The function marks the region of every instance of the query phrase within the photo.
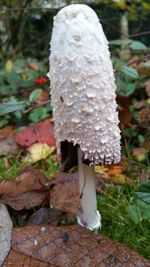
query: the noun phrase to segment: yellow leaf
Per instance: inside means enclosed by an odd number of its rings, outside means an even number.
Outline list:
[[[95,166],[94,170],[96,174],[97,178],[99,176],[104,178],[108,178],[107,172],[108,170],[109,169],[104,166]]]
[[[11,72],[13,68],[13,64],[12,60],[7,60],[5,66],[7,72]]]
[[[119,185],[120,183],[120,185],[129,184],[131,183],[131,181],[128,177],[123,174],[118,174],[120,173],[117,174],[112,177],[111,176],[111,181],[114,183]]]
[[[51,154],[52,154],[55,149],[55,147],[50,146],[46,144],[38,143],[36,143],[31,146],[31,147],[27,149],[28,154],[27,155],[23,160],[23,161],[27,163],[27,162],[32,164],[40,160],[45,159]]]

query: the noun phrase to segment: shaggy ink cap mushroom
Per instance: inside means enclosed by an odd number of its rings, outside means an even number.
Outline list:
[[[86,168],[84,163],[91,165],[119,163],[120,159],[120,131],[118,125],[119,121],[118,116],[115,91],[116,88],[113,69],[108,48],[108,42],[103,31],[102,27],[96,14],[91,8],[85,5],[75,4],[66,7],[60,10],[54,19],[54,25],[51,40],[50,68],[49,75],[51,83],[51,87],[53,114],[55,125],[55,133],[58,146],[61,150],[62,156],[62,163],[67,166],[66,169],[71,167],[78,160],[78,165],[80,159],[83,169],[92,167],[86,166]],[[83,196],[83,187],[85,187],[85,180],[80,187]],[[85,176],[85,170],[82,170],[82,176]],[[75,152],[78,150],[78,157]]]

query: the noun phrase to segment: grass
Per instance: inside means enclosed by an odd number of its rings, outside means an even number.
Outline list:
[[[118,241],[127,245],[137,251],[142,255],[150,259],[150,221],[146,220],[142,220],[140,223],[136,224],[132,221],[127,212],[127,207],[132,204],[136,204],[136,200],[134,196],[134,190],[126,186],[121,188],[121,187],[110,185],[106,188],[104,196],[98,196],[98,208],[101,214],[102,218],[102,227],[101,232],[105,234],[114,240]]]
[[[20,171],[22,166],[21,165],[19,161],[18,163],[18,161],[14,159],[10,159],[9,162],[9,166],[6,166],[5,162],[4,162],[3,158],[0,158],[0,181],[3,180],[10,180],[17,176],[19,172]]]
[[[3,159],[4,158],[0,158],[0,180],[10,180],[19,175],[19,173],[26,165],[15,159],[9,159],[9,164],[7,167],[6,165]],[[57,162],[56,163],[55,157],[51,156],[44,160],[42,160],[34,164],[33,165],[33,166],[41,171],[49,180],[52,179],[53,175],[58,172],[60,171],[60,169]]]

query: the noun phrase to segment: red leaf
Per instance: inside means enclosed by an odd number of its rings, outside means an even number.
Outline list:
[[[37,85],[42,85],[48,82],[48,79],[43,77],[39,77],[41,78],[36,79],[36,81],[35,81]]]
[[[43,143],[45,143],[51,146],[56,146],[56,141],[54,135],[54,130],[51,121],[51,119],[47,119],[34,125],[26,129],[16,133],[14,138],[16,143],[23,147],[29,147],[33,144],[38,142]]]

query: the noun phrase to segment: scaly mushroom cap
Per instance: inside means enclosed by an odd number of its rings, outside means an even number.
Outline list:
[[[51,81],[51,87],[53,111],[56,138],[58,143],[65,140],[79,145],[84,154],[84,160],[88,160],[93,164],[108,164],[120,162],[120,131],[118,127],[118,114],[116,110],[115,89],[116,88],[112,64],[110,58],[110,54],[108,48],[108,42],[105,36],[101,25],[95,12],[89,7],[85,5],[76,4],[70,5],[60,10],[54,19],[54,24],[51,41],[50,68],[49,76]]]

